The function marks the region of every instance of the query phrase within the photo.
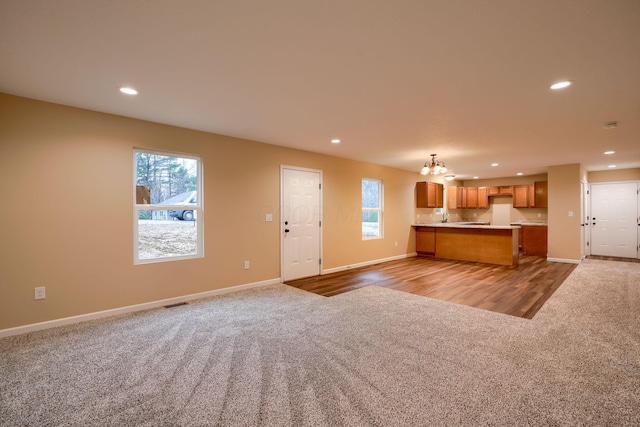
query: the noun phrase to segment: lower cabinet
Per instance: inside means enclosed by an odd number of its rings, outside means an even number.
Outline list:
[[[521,228],[521,240],[520,244],[523,252],[525,255],[540,256],[547,256],[547,238],[548,226],[531,226],[523,225]]]
[[[416,252],[423,254],[428,254],[435,255],[435,228],[431,227],[416,227]]]

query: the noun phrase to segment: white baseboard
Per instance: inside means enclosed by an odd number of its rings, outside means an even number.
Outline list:
[[[360,267],[396,260],[403,259],[415,256],[417,256],[417,253],[411,253],[409,254],[404,254],[386,258],[382,259],[367,261],[355,264],[327,269],[322,270],[321,274],[328,274],[347,270]]]
[[[193,294],[176,297],[144,303],[112,309],[58,319],[0,330],[0,338],[41,330],[102,318],[156,308],[168,305],[190,301],[252,288],[281,283],[281,278],[240,285]]]
[[[569,259],[555,258],[547,257],[547,261],[551,262],[568,263],[576,264],[580,264],[581,260],[579,259]]]

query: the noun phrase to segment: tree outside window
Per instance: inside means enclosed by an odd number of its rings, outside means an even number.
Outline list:
[[[383,200],[383,192],[382,181],[371,179],[362,179],[362,239],[382,238]]]

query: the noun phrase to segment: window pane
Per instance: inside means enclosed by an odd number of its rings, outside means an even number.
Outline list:
[[[382,214],[382,182],[378,180],[364,179],[362,181],[362,238],[381,238]]]
[[[362,237],[365,238],[380,237],[380,232],[379,211],[375,210],[370,211],[366,210],[363,210],[362,215]]]
[[[380,208],[380,182],[376,180],[370,180],[362,179],[362,208]]]
[[[138,258],[141,260],[148,260],[158,258],[181,256],[197,255],[197,225],[195,220],[191,221],[179,221],[169,216],[169,211],[163,210],[140,210],[138,216]]]
[[[168,204],[175,203],[176,196],[183,196],[180,202],[184,201],[184,196],[191,192],[197,192],[198,175],[198,163],[196,159],[138,151],[136,155],[136,185],[147,188],[150,192],[149,204]],[[189,202],[195,202],[196,198],[195,193]]]

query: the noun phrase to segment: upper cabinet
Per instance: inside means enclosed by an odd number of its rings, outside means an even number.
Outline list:
[[[546,181],[536,181],[535,183],[527,185],[517,185],[513,186],[514,190],[513,197],[513,208],[548,208],[547,186],[548,182]]]
[[[513,202],[513,208],[530,208],[529,197],[529,185],[514,185]]]
[[[486,209],[489,207],[488,198],[489,191],[488,187],[447,187],[447,209]]]
[[[548,181],[537,181],[534,183],[535,199],[535,203],[534,207],[539,208],[548,208]]]
[[[416,182],[416,208],[442,208],[444,205],[444,188],[442,184],[431,182]]]
[[[513,195],[513,186],[492,186],[487,188],[489,188],[489,196],[509,196]]]

